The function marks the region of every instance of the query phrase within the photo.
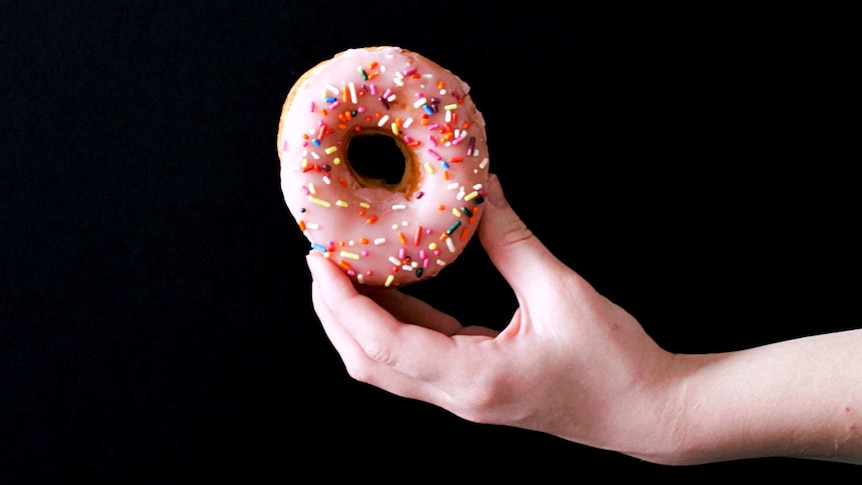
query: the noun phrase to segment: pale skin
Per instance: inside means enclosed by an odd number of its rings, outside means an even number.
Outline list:
[[[506,425],[547,433],[581,444],[614,451],[659,464],[686,465],[763,457],[788,457],[862,464],[862,329],[806,337],[738,351],[712,354],[674,354],[658,346],[633,316],[597,292],[587,281],[558,260],[530,231],[506,201],[497,177],[491,174],[478,236],[490,259],[514,291],[520,308],[501,332],[479,326],[469,326],[419,300],[393,289],[355,286],[346,274],[318,253],[308,255],[314,307],[326,333],[340,355],[350,376],[395,394],[431,403],[472,422]]]

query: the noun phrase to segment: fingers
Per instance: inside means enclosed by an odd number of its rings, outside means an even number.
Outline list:
[[[390,288],[362,287],[361,293],[373,300],[401,322],[422,326],[450,336],[460,333],[463,326],[453,317],[436,309],[423,301]]]
[[[456,365],[457,355],[454,341],[445,335],[421,326],[403,324],[371,299],[357,292],[348,278],[330,262],[317,255],[309,255],[307,261],[313,277],[313,302],[328,334],[332,335],[346,352],[342,357],[350,370],[362,374],[358,379],[368,381],[375,378],[374,372],[369,372],[369,366],[375,363],[385,366],[407,377],[432,383],[445,373],[445,365]],[[356,343],[351,346],[349,339]]]
[[[497,176],[492,173],[486,186],[486,201],[483,218],[478,229],[479,238],[491,260],[509,284],[519,296],[527,296],[537,290],[544,291],[543,278],[549,274],[550,266],[559,265],[559,261],[550,252],[533,234],[511,207],[506,200]]]

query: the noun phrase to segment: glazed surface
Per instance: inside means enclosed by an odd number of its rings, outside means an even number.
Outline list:
[[[469,86],[449,71],[418,54],[395,47],[350,49],[308,71],[294,86],[285,103],[280,121],[277,144],[281,165],[281,183],[286,204],[312,248],[325,253],[361,284],[400,286],[432,277],[457,258],[471,239],[479,222],[489,162],[484,120],[469,97]],[[405,177],[395,185],[364,177],[350,166],[346,148],[355,136],[370,134],[392,137],[405,153]]]

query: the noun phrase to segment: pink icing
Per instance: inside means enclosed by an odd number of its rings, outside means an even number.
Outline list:
[[[282,111],[277,143],[281,164],[281,183],[286,205],[313,248],[322,251],[361,284],[399,286],[431,278],[460,255],[473,236],[482,214],[483,188],[488,176],[488,154],[484,120],[469,96],[469,86],[447,70],[420,55],[395,47],[371,49],[351,49],[316,67],[292,90],[293,99]],[[417,177],[407,190],[395,191],[382,187],[364,187],[348,167],[345,142],[358,131],[383,133],[403,141],[418,163]]]

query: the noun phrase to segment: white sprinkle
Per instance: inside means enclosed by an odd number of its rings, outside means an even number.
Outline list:
[[[402,204],[396,204],[391,207],[393,211],[394,210],[402,210],[406,209],[406,205]]]
[[[305,225],[307,229],[311,229],[314,230],[319,229],[319,225],[316,223],[306,223]]]
[[[445,266],[446,264],[445,260],[439,259],[436,262],[437,264],[441,266]]]
[[[384,115],[378,122],[378,127],[383,127],[386,122],[388,121],[389,117],[389,115]]]
[[[375,245],[381,245],[385,243],[387,239],[383,238],[377,238],[373,241]]]
[[[402,265],[402,270],[408,271],[412,271],[414,269],[410,266],[412,265]]]
[[[331,181],[329,177],[328,176],[324,176],[323,178],[322,176],[323,181],[328,185],[332,184],[331,183]]]
[[[349,84],[348,85],[351,97],[351,102],[355,104],[357,103],[357,96],[356,92],[355,85],[353,82],[349,82]]]
[[[473,186],[473,189],[478,191],[478,190],[482,189],[483,185],[484,184],[478,183]]]
[[[488,159],[487,157],[483,159],[479,166],[479,167],[483,169],[487,167],[489,163],[489,157]]]
[[[413,106],[415,107],[413,108],[419,108],[426,104],[427,103],[427,99],[423,97],[414,102]]]
[[[413,119],[411,116],[404,121],[403,125],[403,128],[409,128],[413,121]]]
[[[391,256],[387,259],[395,265],[397,266],[401,265],[401,261],[394,257],[395,256]]]
[[[455,182],[454,182],[447,185],[447,190],[451,190],[455,189],[459,187],[459,183]]]
[[[454,253],[455,252],[455,248],[453,239],[451,237],[447,237],[445,241],[446,241],[447,248],[452,252]]]

